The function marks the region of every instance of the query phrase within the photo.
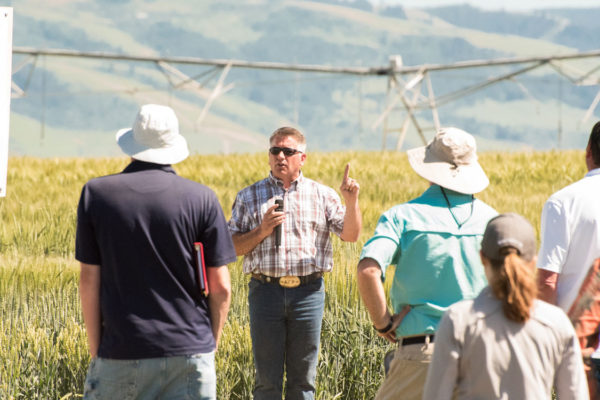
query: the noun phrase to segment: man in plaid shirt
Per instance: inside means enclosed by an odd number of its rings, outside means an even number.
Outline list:
[[[355,242],[363,225],[358,203],[359,185],[354,179],[348,177],[349,169],[347,164],[340,190],[347,207],[342,206],[339,196],[333,189],[304,177],[301,170],[306,158],[306,142],[302,133],[292,127],[283,127],[276,130],[270,138],[269,161],[271,171],[268,177],[240,191],[235,200],[229,227],[237,254],[244,255],[243,269],[245,274],[250,274],[249,295],[250,326],[256,372],[254,399],[281,399],[284,367],[286,371],[286,399],[314,399],[316,370],[325,297],[323,275],[332,269],[333,255],[329,232],[335,233],[344,241]],[[283,200],[283,211],[277,211],[277,200]]]

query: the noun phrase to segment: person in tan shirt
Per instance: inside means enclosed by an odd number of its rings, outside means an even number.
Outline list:
[[[551,399],[553,386],[559,399],[584,400],[589,398],[579,345],[573,328],[567,316],[560,308],[536,299],[537,289],[535,276],[536,254],[535,232],[530,223],[519,214],[500,214],[489,222],[482,241],[481,255],[489,285],[475,299],[462,301],[451,306],[443,316],[436,334],[436,345],[426,381],[423,400],[462,399]]]

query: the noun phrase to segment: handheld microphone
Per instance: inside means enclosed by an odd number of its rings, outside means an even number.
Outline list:
[[[282,233],[282,224],[279,225],[275,227],[276,241],[276,247],[278,247],[281,245]],[[283,207],[283,203],[284,203],[283,199],[276,199],[274,204],[277,204],[277,208],[274,210],[278,212],[282,212],[284,211]]]

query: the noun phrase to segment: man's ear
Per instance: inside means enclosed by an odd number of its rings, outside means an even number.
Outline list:
[[[585,154],[586,165],[589,171],[590,170],[594,169],[598,167],[600,167],[595,164],[592,153],[591,147],[591,143],[588,143]]]
[[[586,147],[586,158],[590,158],[592,157],[591,148],[591,143],[587,143],[589,144]]]

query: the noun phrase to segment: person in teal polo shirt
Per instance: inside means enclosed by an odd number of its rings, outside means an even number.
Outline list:
[[[406,203],[395,206],[384,213],[379,220],[373,236],[364,245],[359,261],[357,275],[359,291],[378,335],[397,345],[387,375],[377,394],[376,400],[395,399],[421,399],[435,340],[434,334],[445,310],[452,304],[463,299],[473,299],[488,284],[479,255],[480,244],[488,221],[499,213],[473,195],[488,187],[489,181],[477,160],[475,139],[465,131],[455,128],[442,128],[428,145],[407,151],[410,164],[417,174],[429,181],[431,185],[422,195]],[[390,296],[394,314],[388,310],[383,284],[386,267],[396,265]]]

